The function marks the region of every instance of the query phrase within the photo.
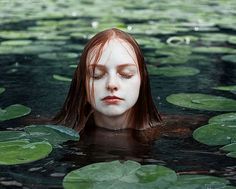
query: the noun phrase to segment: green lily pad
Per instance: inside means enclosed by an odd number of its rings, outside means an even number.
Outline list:
[[[69,65],[70,68],[77,68],[78,65],[74,64],[73,65]]]
[[[226,55],[222,57],[222,60],[229,62],[236,63],[236,55]]]
[[[215,89],[225,91],[236,91],[236,85],[231,85],[233,86],[223,86],[213,87],[213,89]]]
[[[183,45],[179,46],[181,45],[176,46],[170,45],[165,45],[163,48],[163,46],[156,50],[155,53],[158,55],[167,55],[173,57],[188,57],[192,52],[192,48],[187,45]]]
[[[0,88],[0,94],[4,92],[5,90],[5,88]]]
[[[48,141],[50,144],[55,145],[60,144],[69,140],[78,141],[79,139],[79,133],[74,130],[70,128],[58,125],[31,125],[24,128],[25,132],[31,136],[28,136],[30,139],[42,141],[43,140]]]
[[[198,141],[204,144],[206,144],[211,146],[218,145],[224,145],[236,142],[236,125],[232,125],[214,124],[209,124],[196,129],[193,133],[193,138]]]
[[[67,77],[56,74],[53,74],[53,78],[56,80],[63,81],[71,82],[72,80],[72,79]]]
[[[63,185],[65,189],[84,188],[82,189],[99,188],[128,189],[145,188],[149,189],[160,188],[167,188],[171,184],[172,184],[176,181],[177,177],[176,173],[172,170],[163,166],[153,165],[143,165],[143,166],[136,162],[127,160],[123,164],[118,161],[106,162],[97,163],[89,165],[73,171],[67,174],[63,181]]]
[[[232,44],[236,44],[236,37],[235,36],[231,36],[228,40],[228,42]]]
[[[224,151],[227,152],[236,152],[236,143],[233,143],[226,145],[219,149]]]
[[[213,117],[208,120],[209,123],[215,123],[229,125],[234,125],[232,124],[236,125],[236,113],[225,113],[227,114],[223,114],[216,116]]]
[[[29,45],[21,46],[21,48],[13,46],[8,45],[0,46],[0,54],[34,54],[50,52],[54,52],[59,50],[59,48],[55,46],[43,45],[39,45],[31,44]]]
[[[225,155],[232,158],[236,158],[236,151],[232,152],[229,153]]]
[[[4,141],[15,140],[22,139],[28,135],[24,132],[20,131],[0,131],[0,141]]]
[[[188,62],[189,58],[188,56],[184,55],[173,55],[166,57],[158,58],[157,61],[159,64],[184,64]]]
[[[223,178],[213,176],[203,175],[179,175],[176,183],[175,183],[170,187],[167,189],[196,189],[213,188],[218,189],[227,187],[227,184],[229,184],[229,181]]]
[[[33,42],[30,40],[8,40],[6,41],[1,42],[1,45],[18,46],[22,46],[31,44]]]
[[[166,99],[168,102],[178,106],[194,109],[204,110],[215,111],[236,111],[236,101],[232,99],[227,98],[220,96],[209,95],[205,94],[195,93],[179,93],[177,94],[173,94],[167,97]]]
[[[175,67],[170,66],[166,67],[162,67],[158,68],[158,67],[152,65],[148,65],[147,67],[150,75],[163,75],[169,77],[173,77],[186,76],[190,76],[198,74],[200,71],[198,69],[190,67],[177,66]]]
[[[228,41],[228,40],[232,35],[225,34],[221,33],[204,33],[203,35],[202,33],[200,39],[203,41],[218,42],[224,42]]]
[[[231,48],[223,47],[216,47],[210,46],[212,47],[197,47],[193,48],[193,52],[202,53],[211,53],[216,54],[231,53],[235,52],[235,50]]]
[[[38,56],[43,59],[54,60],[60,61],[67,60],[76,60],[76,59],[78,56],[78,54],[69,52],[68,53],[64,52],[58,52],[56,53],[49,53],[39,54]]]
[[[11,105],[4,109],[1,109],[0,107],[0,121],[4,121],[8,120],[13,119],[24,116],[30,113],[31,111],[31,109],[30,108],[20,104],[13,104],[15,105]]]
[[[0,142],[0,164],[3,165],[11,165],[27,163],[35,161],[44,158],[50,154],[52,150],[52,146],[47,142],[45,141],[41,142],[37,142],[31,143],[27,140],[12,140],[14,141]]]

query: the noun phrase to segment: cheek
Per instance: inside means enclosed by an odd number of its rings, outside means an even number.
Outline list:
[[[129,81],[125,81],[123,82],[125,87],[127,88],[125,89],[129,91],[127,92],[132,92],[132,94],[135,93],[139,93],[141,81],[140,82],[140,78],[136,77],[138,78],[135,78]]]

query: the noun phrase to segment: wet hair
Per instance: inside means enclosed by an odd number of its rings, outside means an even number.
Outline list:
[[[97,34],[90,39],[85,46],[80,58],[78,65],[74,73],[73,77],[67,97],[62,108],[53,119],[53,123],[62,124],[72,128],[80,132],[87,124],[88,120],[91,116],[93,112],[93,109],[87,100],[90,94],[90,91],[86,91],[86,87],[89,81],[87,76],[88,72],[87,64],[88,54],[96,47],[96,52],[93,58],[96,64],[99,60],[103,51],[103,46],[113,38],[117,38],[126,42],[132,47],[136,55],[139,69],[141,82],[140,87],[139,96],[136,103],[131,109],[129,115],[128,120],[134,128],[139,130],[143,129],[145,125],[149,124],[151,128],[152,127],[158,125],[162,120],[160,115],[152,99],[149,78],[143,55],[140,48],[138,44],[132,36],[125,32],[115,28],[111,28],[103,31]],[[92,94],[94,94],[94,90],[92,86]]]

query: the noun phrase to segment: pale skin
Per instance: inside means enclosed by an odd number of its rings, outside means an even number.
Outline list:
[[[90,90],[90,97],[92,96],[92,89],[94,86],[94,99],[88,98],[88,101],[91,105],[94,111],[94,119],[97,126],[105,128],[112,130],[117,130],[121,129],[132,128],[127,118],[131,109],[137,101],[139,95],[140,85],[140,74],[137,61],[137,58],[133,49],[128,43],[120,39],[116,38],[113,38],[107,42],[104,47],[100,58],[98,62],[94,64],[93,57],[96,52],[96,48],[92,49],[88,54],[87,60],[87,64],[89,72],[88,76],[89,82],[89,86],[86,86],[87,93]],[[108,96],[116,96],[123,99],[114,104],[111,104],[104,102],[103,98]],[[94,74],[92,70],[95,65]]]

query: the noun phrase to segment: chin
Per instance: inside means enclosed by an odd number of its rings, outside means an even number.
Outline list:
[[[110,109],[106,111],[101,111],[101,113],[107,116],[113,117],[114,116],[119,116],[126,112],[125,110],[118,110],[114,108],[113,108],[111,109]]]

